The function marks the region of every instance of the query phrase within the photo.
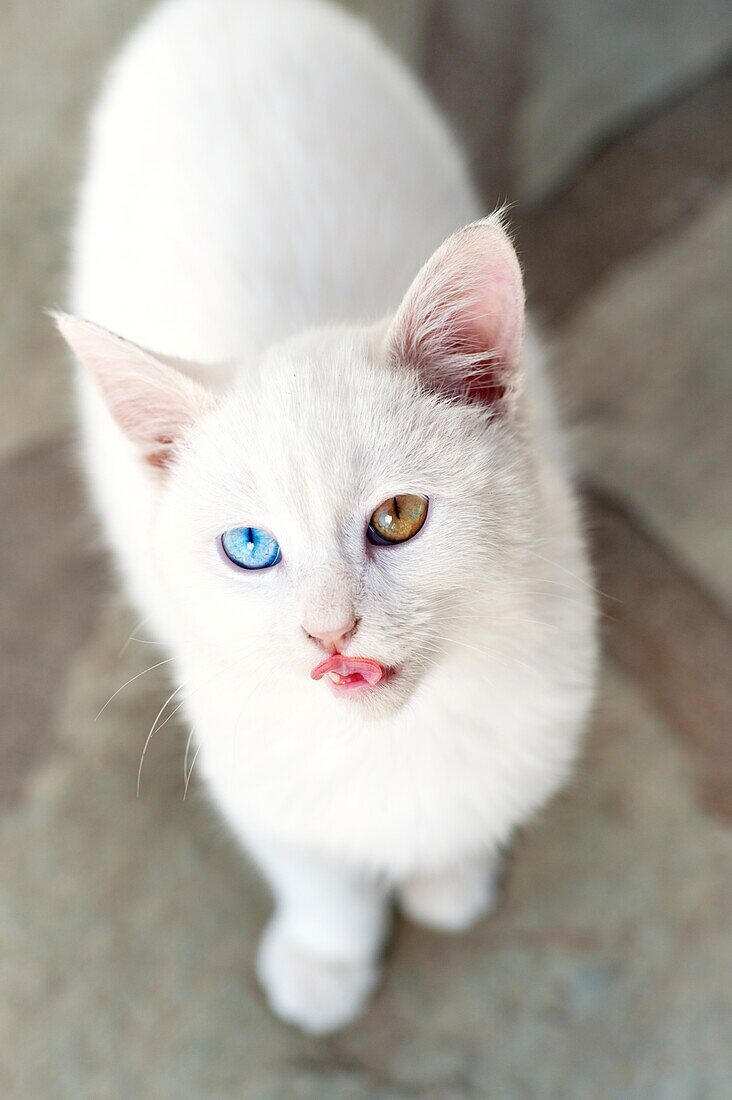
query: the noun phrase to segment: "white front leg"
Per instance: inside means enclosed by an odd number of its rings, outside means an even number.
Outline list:
[[[312,1033],[325,1033],[342,1027],[357,1016],[379,977],[378,957],[387,928],[388,900],[386,887],[377,881],[324,858],[259,841],[248,845],[271,887],[275,898],[275,912],[261,939],[257,965],[258,975],[273,1011],[286,1021]]]
[[[399,902],[405,914],[417,922],[439,930],[455,932],[465,930],[490,911],[497,900],[499,879],[502,862],[500,853],[493,852],[456,863],[438,872],[419,874],[407,877],[399,886]]]

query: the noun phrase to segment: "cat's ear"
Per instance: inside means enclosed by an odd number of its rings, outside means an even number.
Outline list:
[[[86,370],[101,394],[113,418],[149,465],[162,469],[169,463],[175,443],[185,432],[211,405],[212,396],[206,388],[187,374],[183,362],[168,361],[97,325],[61,312],[54,312],[51,316],[79,362]]]
[[[520,386],[520,365],[524,326],[524,294],[522,276],[515,250],[498,214],[460,229],[437,250],[416,277],[396,315],[388,335],[389,351],[398,360],[414,369],[428,388],[499,409],[510,408]]]

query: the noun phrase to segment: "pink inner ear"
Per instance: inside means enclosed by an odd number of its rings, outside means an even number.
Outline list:
[[[163,362],[150,352],[91,323],[59,313],[56,317],[58,326],[80,363],[84,366],[100,392],[112,416],[127,437],[138,449],[148,464],[160,468],[166,466],[170,460],[174,443],[209,404],[209,392],[178,369]]]
[[[454,235],[434,255],[421,271],[406,296],[393,325],[391,339],[396,356],[416,369],[429,388],[490,405],[495,404],[516,388],[523,334],[524,298],[521,272],[513,247],[499,220],[494,217],[472,225]]]

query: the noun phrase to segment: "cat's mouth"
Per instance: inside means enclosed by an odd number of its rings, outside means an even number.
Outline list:
[[[327,676],[333,687],[340,693],[361,693],[369,691],[390,677],[391,671],[376,661],[367,658],[349,657],[335,652],[315,667],[310,674],[312,679],[319,680]]]

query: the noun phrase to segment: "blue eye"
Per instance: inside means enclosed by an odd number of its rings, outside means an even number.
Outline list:
[[[228,559],[238,567],[251,570],[265,569],[278,563],[281,557],[280,546],[271,534],[261,529],[249,527],[240,527],[227,530],[221,537],[221,546]]]

